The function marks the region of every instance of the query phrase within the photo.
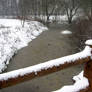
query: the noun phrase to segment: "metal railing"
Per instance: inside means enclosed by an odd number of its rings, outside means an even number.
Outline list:
[[[10,86],[12,86],[25,81],[35,79],[33,78],[44,76],[49,74],[52,73],[56,72],[69,67],[80,64],[85,63],[84,72],[84,77],[86,77],[88,79],[89,83],[89,87],[86,88],[82,90],[78,90],[81,92],[88,92],[88,90],[92,90],[92,60],[91,56],[85,56],[84,58],[80,58],[73,61],[71,60],[70,62],[64,61],[64,63],[60,62],[62,63],[59,63],[59,65],[56,65],[53,63],[57,61],[53,60],[49,62],[47,62],[33,66],[32,66],[28,68],[24,68],[23,70],[21,69],[5,73],[1,74],[0,75],[0,88],[4,88]],[[90,49],[92,48],[92,44],[86,44]],[[22,72],[29,71],[29,72],[22,74],[20,74],[20,70]],[[47,65],[51,64],[53,66],[49,67],[50,66],[46,67],[45,68],[46,63]],[[17,73],[17,74],[14,78],[13,74],[14,74]],[[37,66],[38,68],[39,66],[38,70],[35,70]],[[44,68],[39,67],[41,66]],[[92,53],[91,50],[90,53]],[[65,57],[63,58],[68,58],[66,57]],[[7,76],[7,78],[4,77]],[[87,54],[86,52],[85,54]]]

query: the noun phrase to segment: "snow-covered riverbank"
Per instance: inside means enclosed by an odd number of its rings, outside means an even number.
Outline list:
[[[42,24],[38,22],[34,21],[29,22],[27,21],[26,20],[25,25],[26,26],[22,27],[21,22],[20,20],[10,19],[0,19],[0,72],[1,72],[5,69],[7,68],[7,64],[9,64],[9,62],[12,57],[17,51],[18,50],[28,45],[28,43],[32,41],[34,39],[44,31],[48,29]]]

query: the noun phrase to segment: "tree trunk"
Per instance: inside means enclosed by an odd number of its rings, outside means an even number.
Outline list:
[[[47,16],[47,22],[49,22],[49,16]]]
[[[68,23],[71,24],[72,22],[72,17],[69,17],[68,19]]]

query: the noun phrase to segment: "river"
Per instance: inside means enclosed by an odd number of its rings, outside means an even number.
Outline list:
[[[64,56],[76,53],[77,52],[79,52],[79,44],[81,43],[77,43],[80,41],[78,41],[79,39],[74,36],[74,30],[73,30],[68,26],[63,24],[61,25],[53,24],[55,25],[51,25],[48,31],[43,32],[38,38],[34,40],[26,47],[18,51],[17,55],[14,56],[11,60],[9,65],[7,69],[7,71],[10,71],[26,67],[37,64],[50,60],[58,58]],[[65,85],[73,84],[72,79],[73,76],[79,73],[82,69],[82,65],[79,65],[63,70],[60,71],[43,77],[34,79],[14,86],[3,89],[0,92],[49,92],[54,91],[60,88]],[[61,31],[65,30],[68,29],[72,31],[73,32],[72,34],[64,35],[61,34]]]

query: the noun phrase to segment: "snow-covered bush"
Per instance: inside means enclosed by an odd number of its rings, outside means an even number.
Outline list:
[[[26,21],[25,24],[25,25],[26,26],[22,27],[21,22],[20,20],[10,19],[0,19],[0,72],[2,72],[6,67],[7,69],[7,64],[9,64],[9,62],[12,57],[17,51],[18,50],[28,45],[28,43],[34,39],[44,31],[48,29],[42,24],[38,22],[34,21],[28,21],[30,22]]]

